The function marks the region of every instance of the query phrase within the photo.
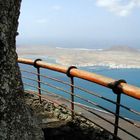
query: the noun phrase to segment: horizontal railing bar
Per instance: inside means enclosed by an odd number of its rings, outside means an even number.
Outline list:
[[[55,86],[46,82],[39,81],[32,78],[26,77],[27,76],[22,76],[22,77],[36,82],[40,82],[42,84],[49,86],[58,90],[60,90],[66,93],[71,94],[72,94],[72,93],[65,90],[57,86]]]
[[[39,89],[50,94],[57,95],[58,97],[63,99],[71,103],[75,103],[71,101],[67,99],[66,99],[63,97],[58,95],[58,94],[51,92],[48,91],[41,88],[35,86],[31,84],[25,83],[23,84],[33,87],[37,89]],[[98,117],[109,123],[113,125],[115,125],[115,124],[101,116],[97,114],[96,113],[89,110],[88,112],[90,112],[91,114],[91,112]],[[76,105],[80,107],[82,107],[78,104],[74,104]]]
[[[22,70],[20,71],[31,73],[36,75],[40,75],[42,77],[50,79],[61,83],[64,84],[71,86],[75,86],[73,87],[76,88],[80,90],[88,93],[92,95],[107,101],[116,105],[118,105],[127,110],[137,115],[140,115],[140,112],[137,111],[133,109],[127,107],[123,105],[109,99],[105,97],[100,95],[100,94],[93,93],[93,92],[78,86],[72,85],[70,83],[63,81],[59,80],[61,79],[54,78],[40,74],[33,72],[31,72],[26,70]]]
[[[37,82],[39,82],[45,85],[49,86],[58,90],[60,90],[70,95],[72,95],[86,102],[98,107],[114,115],[117,115],[115,113],[105,108],[90,100],[86,99],[85,98],[81,96],[76,94],[77,93],[74,94],[65,90],[61,88],[50,84],[46,82],[39,81],[28,77],[22,76],[24,78]]]
[[[105,97],[98,94],[93,93],[93,92],[78,86],[73,85],[67,82],[61,80],[53,77],[54,78],[40,74],[34,72],[26,71],[28,70],[23,70],[21,69],[22,72],[25,72],[37,75],[41,75],[39,76],[52,80],[56,81],[69,86],[74,86],[74,88],[76,88],[80,90],[88,93],[99,98],[103,98],[102,99],[112,103],[114,104],[118,104],[116,102],[109,99]],[[121,106],[121,105],[120,104],[120,106]],[[123,105],[122,104],[122,106],[123,106]]]
[[[39,94],[39,95],[35,93],[32,93],[37,96],[41,96],[42,98],[47,100],[48,101],[52,103],[54,103],[64,108],[65,108],[74,113],[74,114],[84,118],[90,122],[95,124],[97,126],[104,130],[113,136],[117,137],[118,139],[119,137],[115,135],[111,132],[105,128],[95,122],[84,116],[80,114],[69,108],[65,106],[64,106],[56,101],[52,100],[49,98],[48,98],[45,96]],[[31,92],[30,94],[32,94]]]
[[[73,85],[67,82],[59,80],[59,79],[54,78],[39,74],[35,73],[36,72],[31,72],[24,70],[22,70],[22,71],[34,74],[39,75],[43,77],[48,78],[52,80],[53,80],[66,84],[70,86],[73,86],[78,89],[85,92],[97,97],[112,103],[116,105],[118,105],[127,110],[137,115],[140,115],[140,112],[137,111],[127,107],[123,105],[109,99],[104,97],[104,96],[99,95],[95,93],[93,93],[93,92],[78,86]],[[38,81],[28,77],[22,76],[24,78],[36,81],[38,82]],[[135,125],[136,124],[134,123],[130,123],[133,124]],[[139,126],[136,125],[138,128]],[[49,85],[51,86],[50,83]],[[66,92],[68,91],[63,91]],[[42,81],[41,83],[43,83]],[[128,121],[130,121],[129,119]]]
[[[81,70],[75,69],[71,69],[72,70],[70,72],[71,76],[83,79],[89,81],[93,82],[100,85],[110,88],[111,88],[110,85],[114,85],[114,84],[116,80],[109,78],[107,78],[107,77],[92,73]],[[123,93],[127,95],[140,100],[140,88],[124,83],[122,83],[118,86],[122,92]],[[66,75],[67,69],[67,68],[62,66],[46,63],[41,61],[37,61],[36,64],[37,66],[48,69],[62,73],[65,73]],[[28,59],[18,58],[18,62],[21,63],[25,64],[34,65],[34,61],[30,59]]]
[[[90,103],[90,104],[100,108],[116,116],[120,116],[118,117],[122,119],[125,121],[126,121],[135,126],[138,128],[140,128],[140,126],[135,123],[132,121],[128,119],[126,119],[126,118],[116,114],[108,109],[107,109],[96,103],[90,100],[86,99],[85,98],[81,96],[76,94],[77,93],[74,94],[63,89],[59,87],[53,85],[49,85],[51,84],[45,82],[45,83],[41,81],[39,81],[41,83],[45,85],[49,86],[58,90],[60,90],[70,95],[72,95],[88,103]],[[38,81],[39,80],[35,80],[35,79],[23,76],[22,77],[33,81],[38,82]]]
[[[42,77],[50,79],[61,83],[64,84],[71,86],[75,86],[73,87],[76,88],[80,90],[90,94],[97,97],[112,103],[116,105],[118,105],[124,108],[129,111],[134,113],[138,115],[140,115],[140,112],[138,112],[121,104],[118,104],[118,103],[107,98],[98,94],[94,93],[93,92],[78,86],[76,86],[64,81],[62,81],[59,79],[52,77],[54,78],[40,74],[33,72],[31,72],[26,70],[22,70],[20,71],[31,73],[36,75],[40,75]]]
[[[58,90],[60,90],[70,95],[72,95],[86,102],[98,107],[114,115],[117,115],[115,113],[105,108],[90,100],[86,99],[83,97],[79,95],[78,96],[75,92],[74,94],[63,89],[59,87],[49,84],[49,83],[36,80],[35,79],[24,76],[21,77],[37,82],[39,82],[45,85],[49,86]]]
[[[140,128],[140,126],[135,123],[132,121],[126,118],[121,116],[122,115],[118,115],[108,109],[107,109],[96,103],[90,100],[86,99],[81,96],[74,94],[76,95],[72,94],[75,96],[83,100],[84,101],[85,101],[91,104],[104,110],[116,116],[117,116],[123,120],[137,127],[138,128]]]
[[[118,105],[123,108],[138,115],[140,115],[140,112],[137,111],[127,107],[128,106],[125,106],[116,102],[105,97],[100,95],[101,94],[93,93],[93,92],[78,86],[73,85],[75,86],[74,87],[80,90],[90,94],[97,97],[107,101],[113,104]]]
[[[57,94],[53,92],[49,92],[49,91],[35,86],[31,84],[27,83],[24,82],[24,84],[35,88],[37,89],[41,89],[40,90],[50,94],[52,94],[60,98],[61,98],[66,101],[71,103],[71,101],[65,98],[64,97]],[[39,95],[40,95],[40,94],[39,93]]]
[[[116,124],[113,123],[101,116],[90,110],[86,107],[81,104],[74,104],[80,107],[81,105],[82,107],[81,108],[95,115],[103,120],[104,120],[109,123],[113,125],[114,126],[116,126]],[[117,125],[117,127],[121,130],[135,138],[139,140],[139,138],[128,131],[121,127]]]
[[[21,72],[24,72],[35,75],[40,75],[41,77],[41,74],[39,74],[36,72],[34,72],[26,70],[20,69]]]
[[[117,125],[115,124],[103,117],[98,114],[97,114],[94,112],[88,109],[88,108],[81,104],[75,104],[76,103],[71,101],[67,99],[66,99],[63,97],[58,95],[58,94],[51,92],[48,91],[37,87],[31,84],[23,83],[26,85],[33,87],[37,89],[41,89],[41,90],[46,92],[50,94],[56,95],[60,98],[65,99],[63,100],[67,101],[71,103],[72,102],[73,103],[77,106],[95,115],[101,119],[109,123],[114,126]],[[119,126],[118,127],[118,128],[128,134],[137,139],[139,139],[139,138],[126,130]]]
[[[123,105],[109,99],[105,97],[100,95],[101,94],[93,93],[93,92],[78,86],[72,85],[70,83],[63,81],[62,81],[59,79],[52,77],[54,78],[40,74],[33,72],[32,72],[25,70],[21,70],[21,71],[33,74],[37,75],[41,75],[39,76],[50,79],[61,83],[64,84],[71,86],[75,86],[73,87],[76,88],[80,90],[90,94],[97,97],[107,101],[116,105],[118,105],[127,110],[137,115],[140,115],[140,112],[137,111],[133,109],[127,107]]]
[[[42,77],[56,81],[66,85],[73,86],[73,87],[85,92],[89,93],[90,94],[99,98],[103,98],[102,99],[112,103],[114,104],[118,104],[116,102],[109,99],[105,97],[98,94],[93,93],[93,92],[78,86],[73,85],[67,82],[61,80],[53,77],[54,78],[40,74],[34,72],[26,71],[28,70],[23,70],[21,69],[22,72],[25,72],[37,75],[40,75]],[[120,104],[120,106],[124,107],[123,106],[123,105]]]
[[[45,85],[47,85],[58,90],[60,90],[70,95],[72,95],[86,102],[98,107],[114,115],[117,115],[115,113],[105,108],[90,100],[86,99],[85,98],[81,96],[76,94],[77,93],[74,94],[63,89],[59,87],[51,85],[45,82],[45,83],[41,81],[39,81],[39,82]],[[23,76],[23,78],[24,78],[38,82],[38,81],[39,80],[37,80]],[[28,84],[28,85],[32,86],[29,84]],[[37,89],[39,88],[37,87],[36,87]],[[28,83],[23,83],[26,84]],[[58,95],[57,93],[56,95]],[[41,90],[42,90],[42,89],[41,88]],[[47,92],[47,91],[46,90],[46,92]],[[61,95],[61,97],[62,97],[62,96]]]

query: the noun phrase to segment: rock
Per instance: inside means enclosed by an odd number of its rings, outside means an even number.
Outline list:
[[[59,109],[55,109],[54,112],[54,116],[58,118],[59,118],[60,112],[60,110]]]
[[[85,118],[81,118],[80,120],[82,123],[86,123],[87,120]]]
[[[113,138],[111,135],[104,130],[99,128],[95,125],[89,121],[88,121],[80,116],[75,116],[74,119],[72,119],[71,114],[72,113],[66,110],[68,109],[61,107],[63,106],[53,106],[55,105],[46,101],[42,101],[42,104],[41,104],[36,100],[35,99],[32,103],[32,109],[34,109],[36,113],[37,111],[39,118],[40,116],[41,121],[39,126],[42,127],[43,131],[44,131],[45,139],[50,140],[80,140],[112,140]],[[30,99],[29,97],[29,101],[33,101]],[[33,98],[32,96],[31,98]]]
[[[45,104],[44,108],[46,111],[50,111],[55,109],[55,108],[54,104],[48,102],[48,103]]]
[[[44,112],[39,112],[38,115],[39,116],[43,119],[44,118],[53,118],[54,114],[55,113],[51,112],[46,111]]]
[[[59,119],[62,120],[66,120],[68,118],[68,114],[61,114],[60,112]]]
[[[72,121],[72,117],[69,115],[66,119],[67,122]]]

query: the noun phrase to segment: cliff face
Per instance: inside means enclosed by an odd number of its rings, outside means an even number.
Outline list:
[[[22,0],[0,0],[0,140],[30,140],[41,139],[41,131],[37,138],[35,134],[34,135],[34,130],[35,130],[39,129],[34,126],[33,125],[35,120],[32,116],[31,111],[28,107],[28,106],[24,104],[23,99],[23,85],[22,85],[20,73],[19,68],[17,62],[16,63],[17,57],[15,43],[15,39],[17,34],[18,20],[19,15],[20,11],[19,12],[21,1]]]

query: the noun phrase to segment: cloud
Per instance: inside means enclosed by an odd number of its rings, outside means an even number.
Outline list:
[[[131,13],[134,8],[139,7],[140,7],[140,0],[96,0],[96,2],[97,6],[104,7],[110,11],[116,14],[116,15],[123,16],[127,16]]]

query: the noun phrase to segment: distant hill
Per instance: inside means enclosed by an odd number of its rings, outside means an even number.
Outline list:
[[[128,52],[135,52],[135,53],[140,51],[138,49],[126,46],[114,46],[109,48],[108,48],[103,51],[119,51],[123,52],[121,51]]]

